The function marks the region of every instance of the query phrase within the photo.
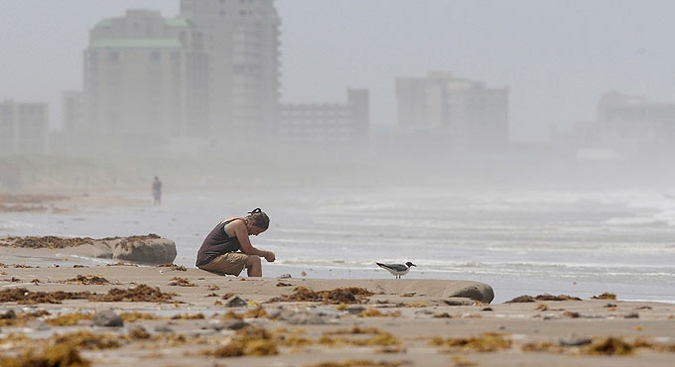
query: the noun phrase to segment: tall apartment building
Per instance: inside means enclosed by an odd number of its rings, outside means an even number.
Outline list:
[[[449,145],[461,149],[490,149],[504,147],[508,142],[508,88],[487,88],[484,83],[455,77],[448,72],[429,72],[426,77],[402,77],[396,79],[396,94],[398,110],[398,128],[403,133],[431,134],[437,136],[445,136]]]
[[[209,98],[211,130],[214,134],[220,134],[224,132],[241,136],[258,136],[265,133],[273,133],[277,120],[279,93],[279,28],[280,22],[273,0],[181,0],[181,15],[194,24],[204,34],[204,47],[209,56]]]
[[[604,146],[613,148],[627,156],[643,155],[665,149],[672,149],[675,145],[675,102],[662,102],[650,101],[642,97],[637,97],[615,92],[611,92],[604,95],[598,103],[598,127],[596,131],[599,135],[599,143]]]
[[[84,88],[85,118],[82,126],[71,126],[77,133],[111,136],[187,136],[204,133],[208,124],[208,88],[207,84],[208,56],[205,52],[203,35],[188,21],[182,18],[164,19],[159,12],[144,10],[128,10],[124,17],[101,20],[90,32],[90,43],[84,54]]]
[[[128,10],[124,17],[104,19],[90,31],[90,43],[84,54],[84,117],[79,125],[74,119],[66,124],[66,131],[106,136],[117,135],[140,137],[211,137],[216,143],[220,134],[260,137],[265,132],[273,133],[276,126],[279,94],[279,20],[273,0],[181,0],[181,15],[173,19],[163,18],[159,12],[146,10]]]
[[[27,153],[46,153],[48,150],[48,107],[47,103],[17,103],[9,100],[0,103],[0,154]]]
[[[87,128],[84,126],[85,120],[84,94],[80,91],[62,91],[62,100],[61,113],[64,126],[64,130],[73,131],[81,131]]]
[[[280,104],[279,121],[277,131],[278,138],[282,144],[287,143],[316,143],[320,144],[341,143],[348,143],[350,147],[355,147],[354,143],[363,145],[368,142],[369,132],[369,99],[368,90],[360,89],[349,89],[347,93],[347,103],[318,103]]]

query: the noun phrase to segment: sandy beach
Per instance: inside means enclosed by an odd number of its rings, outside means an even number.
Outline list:
[[[615,301],[610,295],[599,295],[598,299],[574,300],[531,300],[527,302],[487,304],[466,298],[447,297],[453,290],[471,285],[470,281],[397,279],[375,280],[323,280],[319,279],[222,277],[199,270],[174,265],[147,267],[125,264],[87,267],[69,266],[35,268],[5,263],[0,269],[0,359],[2,366],[19,366],[49,358],[60,360],[61,366],[438,366],[669,366],[675,356],[675,304]],[[119,326],[103,326],[100,316],[111,311],[121,317]]]

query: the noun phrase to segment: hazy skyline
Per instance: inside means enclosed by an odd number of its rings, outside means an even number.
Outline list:
[[[490,87],[510,86],[510,133],[512,140],[546,140],[552,125],[569,128],[577,121],[594,120],[599,97],[611,90],[642,96],[654,101],[673,100],[675,96],[675,46],[668,40],[673,28],[668,20],[675,4],[668,1],[630,1],[626,0],[558,1],[523,0],[519,1],[383,0],[276,0],[281,21],[281,102],[344,102],[347,88],[368,88],[371,96],[371,124],[392,126],[396,123],[395,78],[403,76],[423,76],[431,70],[448,70],[458,77],[483,81]],[[88,43],[90,29],[103,18],[124,16],[126,8],[159,10],[164,17],[175,17],[179,10],[179,0],[22,0],[0,0],[1,25],[0,100],[12,99],[18,102],[46,102],[50,104],[52,127],[60,123],[61,91],[82,89],[82,54]]]

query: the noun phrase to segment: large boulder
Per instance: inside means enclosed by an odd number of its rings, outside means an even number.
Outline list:
[[[444,291],[443,297],[448,298],[460,297],[461,298],[466,298],[479,301],[488,304],[494,299],[494,292],[492,287],[484,283],[478,282],[473,282],[468,284],[460,286],[456,288],[449,287]]]
[[[175,242],[155,235],[150,235],[146,236],[134,236],[121,238],[117,243],[111,244],[113,251],[113,259],[145,264],[163,264],[172,263],[177,256],[177,252]]]
[[[79,238],[69,238],[53,236],[5,237],[0,239],[0,246],[9,249],[3,256],[8,256],[20,252],[24,257],[29,250],[35,252],[33,256],[43,258],[52,256],[56,258],[61,258],[65,255],[75,255],[85,257],[111,259],[154,265],[173,263],[177,255],[175,242],[161,237],[155,234],[123,237],[111,237],[99,239],[94,239],[89,237]]]

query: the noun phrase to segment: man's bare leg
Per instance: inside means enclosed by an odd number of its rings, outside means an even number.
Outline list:
[[[259,256],[257,255],[250,255],[245,265],[249,277],[262,277],[262,269],[261,260]]]

